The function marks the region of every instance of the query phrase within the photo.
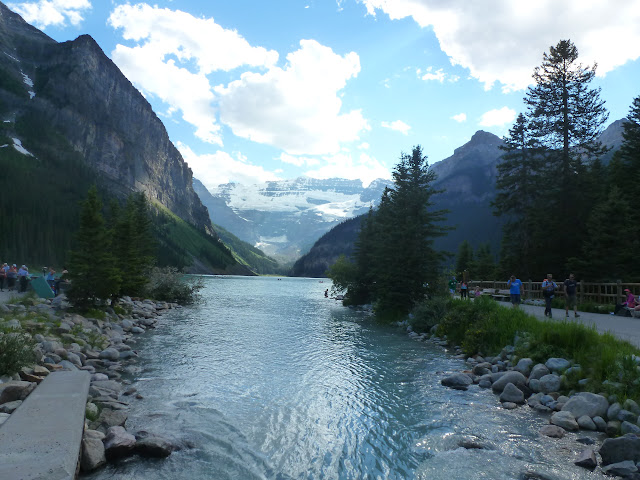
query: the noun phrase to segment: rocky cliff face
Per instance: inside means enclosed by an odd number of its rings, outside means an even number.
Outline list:
[[[25,22],[0,2],[0,76],[6,77],[0,83],[0,110],[6,129],[11,128],[12,122],[31,122],[35,120],[65,139],[74,151],[80,154],[87,164],[97,171],[112,191],[124,196],[133,191],[141,191],[199,229],[213,235],[207,211],[193,190],[191,171],[169,139],[166,130],[148,103],[104,53],[91,37],[84,35],[71,42],[58,43]]]

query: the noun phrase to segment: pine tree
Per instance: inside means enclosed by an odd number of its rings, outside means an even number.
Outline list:
[[[623,125],[623,143],[618,153],[624,175],[624,184],[628,187],[624,190],[628,191],[630,205],[640,205],[640,95],[633,100],[627,120]]]
[[[456,274],[459,278],[463,278],[463,271],[470,271],[473,260],[473,249],[470,243],[466,240],[465,240],[459,244],[455,270]],[[475,271],[471,273],[475,275]]]
[[[118,294],[121,280],[112,253],[112,245],[110,233],[107,229],[101,212],[102,205],[98,196],[97,188],[93,185],[88,192],[86,200],[82,204],[79,229],[76,236],[76,247],[70,254],[68,266],[71,285],[67,295],[73,304],[82,308],[89,308],[102,304]]]
[[[479,245],[476,251],[476,257],[472,264],[473,274],[474,278],[481,280],[496,279],[496,269],[495,260],[491,252],[490,243],[484,243]]]
[[[600,96],[600,88],[592,89],[588,86],[595,76],[596,66],[584,67],[578,63],[578,48],[569,40],[562,40],[554,47],[550,47],[549,53],[544,53],[542,65],[536,68],[533,75],[536,84],[529,88],[524,100],[527,105],[532,137],[545,149],[544,197],[539,204],[548,209],[546,232],[539,232],[537,242],[544,250],[536,268],[548,269],[563,266],[567,257],[575,254],[585,230],[585,223],[591,203],[585,188],[585,165],[602,155],[606,150],[598,140],[608,116]],[[558,235],[549,235],[552,231]]]

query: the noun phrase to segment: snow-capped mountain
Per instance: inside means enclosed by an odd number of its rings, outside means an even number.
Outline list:
[[[233,183],[220,185],[216,189],[208,190],[194,178],[194,188],[209,211],[213,223],[221,226],[270,255],[286,259],[294,259],[309,248],[318,238],[340,222],[366,212],[372,206],[377,204],[385,187],[391,183],[387,180],[378,179],[365,188],[359,180],[335,179],[321,180],[302,177],[293,180],[274,181],[253,185],[244,185]]]

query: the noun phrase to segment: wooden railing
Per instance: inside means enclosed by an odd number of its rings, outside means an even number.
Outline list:
[[[579,302],[591,302],[599,304],[615,304],[624,301],[625,297],[624,290],[628,288],[634,295],[640,294],[640,283],[625,283],[620,281],[613,283],[602,283],[582,282],[578,282],[577,295]],[[541,286],[543,282],[534,282],[530,280],[523,283],[523,297],[527,299],[532,299],[543,298]],[[469,281],[469,291],[473,291],[477,285],[482,289],[508,290],[507,281],[481,281]],[[556,295],[560,296],[564,296],[563,281],[554,280],[559,287],[556,291]]]

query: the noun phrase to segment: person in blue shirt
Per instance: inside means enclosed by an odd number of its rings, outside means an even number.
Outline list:
[[[552,310],[551,306],[555,291],[558,288],[556,283],[553,280],[552,274],[548,274],[546,279],[542,282],[542,286],[541,286],[545,300],[545,316],[552,317]]]
[[[48,283],[51,289],[55,295],[57,295],[56,291],[56,287],[55,282],[56,284],[55,275],[55,270],[51,267],[45,277],[46,282]]]
[[[511,302],[515,308],[518,308],[521,301],[521,294],[522,284],[521,280],[516,278],[513,274],[508,281],[507,285],[510,290],[510,296]]]

